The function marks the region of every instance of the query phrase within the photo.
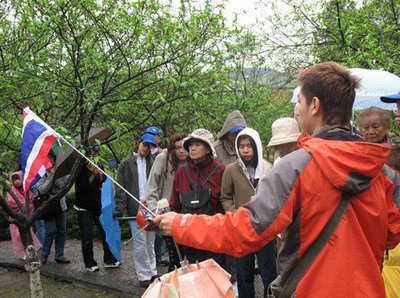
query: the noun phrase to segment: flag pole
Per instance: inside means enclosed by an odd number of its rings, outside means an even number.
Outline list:
[[[88,161],[102,173],[112,181],[119,187],[128,195],[138,203],[145,209],[149,212],[155,217],[157,215],[154,213],[146,206],[139,200],[123,187],[116,181],[110,176],[106,173],[98,166],[92,161],[83,154],[70,143],[66,140],[60,135],[58,134],[59,137],[65,142],[74,150]]]

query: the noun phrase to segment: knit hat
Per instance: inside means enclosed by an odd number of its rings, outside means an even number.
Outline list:
[[[297,142],[298,138],[301,134],[299,130],[298,124],[296,120],[292,118],[281,118],[274,121],[272,125],[272,137],[268,145],[268,147],[294,142]]]
[[[208,130],[201,128],[192,132],[188,137],[184,138],[183,142],[183,146],[186,151],[189,152],[189,147],[191,143],[195,140],[199,140],[204,142],[210,147],[211,151],[211,157],[214,159],[218,158],[215,150],[212,144],[214,143],[214,138],[212,134]]]

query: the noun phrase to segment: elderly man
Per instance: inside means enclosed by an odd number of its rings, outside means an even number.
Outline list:
[[[333,62],[325,62],[303,70],[297,80],[301,87],[298,99],[298,115],[302,130],[310,135],[299,138],[301,148],[286,156],[259,181],[257,194],[249,202],[234,213],[218,214],[211,216],[169,213],[156,217],[154,221],[167,233],[172,235],[177,243],[198,248],[231,254],[239,257],[258,250],[280,233],[284,232],[278,261],[280,275],[271,288],[273,296],[296,297],[385,297],[385,290],[380,269],[385,249],[394,248],[400,240],[400,181],[393,170],[384,164],[390,152],[388,147],[363,141],[359,136],[351,134],[346,126],[350,120],[356,90],[359,86],[359,79],[351,75],[347,69]]]

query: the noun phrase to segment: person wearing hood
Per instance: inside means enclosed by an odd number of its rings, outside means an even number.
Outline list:
[[[299,138],[299,149],[285,156],[259,181],[256,195],[245,205],[232,212],[210,216],[185,214],[166,213],[155,218],[154,222],[180,244],[241,257],[258,250],[274,239],[276,235],[283,232],[282,243],[278,258],[279,275],[270,287],[272,297],[385,297],[385,290],[380,266],[386,249],[393,249],[400,241],[400,181],[396,174],[385,162],[390,152],[389,146],[367,142],[357,135],[352,134],[348,128],[355,96],[355,89],[360,87],[360,79],[352,75],[349,70],[334,62],[324,62],[301,71],[297,80],[300,86],[298,112],[301,129],[308,137]],[[300,261],[304,266],[298,267]]]
[[[256,194],[256,190],[258,182],[267,172],[272,167],[263,157],[261,140],[258,132],[251,128],[244,128],[238,135],[235,142],[236,153],[238,158],[235,162],[227,166],[222,179],[221,192],[221,202],[224,208],[225,212],[229,211],[234,212],[240,207],[249,202],[252,196]],[[269,284],[276,278],[276,265],[275,258],[276,254],[275,247],[275,241],[273,240],[258,251],[236,259],[236,267],[239,297],[255,297],[254,282],[255,266],[255,256],[256,254],[260,274],[264,285],[264,297],[266,297]]]
[[[18,171],[10,174],[9,180],[12,185],[11,191],[17,198],[23,209],[26,208],[26,200],[22,185],[22,171]],[[10,233],[14,251],[15,257],[24,257],[25,252],[18,227],[14,224],[10,224]],[[12,194],[7,194],[7,203],[10,208],[15,212],[21,214],[23,210],[21,210],[17,203],[11,195]],[[37,251],[43,247],[40,242],[30,227],[30,231],[34,246],[36,251]],[[32,193],[28,190],[29,214],[31,214],[33,206],[33,197]]]
[[[172,189],[170,200],[170,204],[171,210],[179,213],[198,214],[206,214],[210,215],[218,213],[224,213],[222,206],[219,200],[221,192],[221,186],[222,176],[225,169],[225,166],[216,161],[216,154],[212,144],[214,139],[211,133],[207,130],[202,128],[196,130],[183,140],[183,148],[188,152],[188,160],[186,164],[179,167],[175,174]],[[184,254],[190,263],[200,262],[212,257],[221,267],[225,267],[225,255],[206,250],[201,250],[194,248],[189,245],[183,247]]]
[[[247,126],[246,122],[239,110],[237,110],[230,112],[224,123],[222,128],[219,133],[218,139],[213,145],[217,156],[216,160],[226,166],[236,161],[237,157],[235,149],[235,139],[239,132]]]

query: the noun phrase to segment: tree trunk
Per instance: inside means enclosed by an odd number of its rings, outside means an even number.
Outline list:
[[[28,245],[28,246],[25,250],[26,259],[25,262],[25,270],[29,273],[30,279],[31,298],[41,297],[43,297],[42,284],[41,285],[40,270],[40,263],[38,257],[38,255],[33,245]]]

